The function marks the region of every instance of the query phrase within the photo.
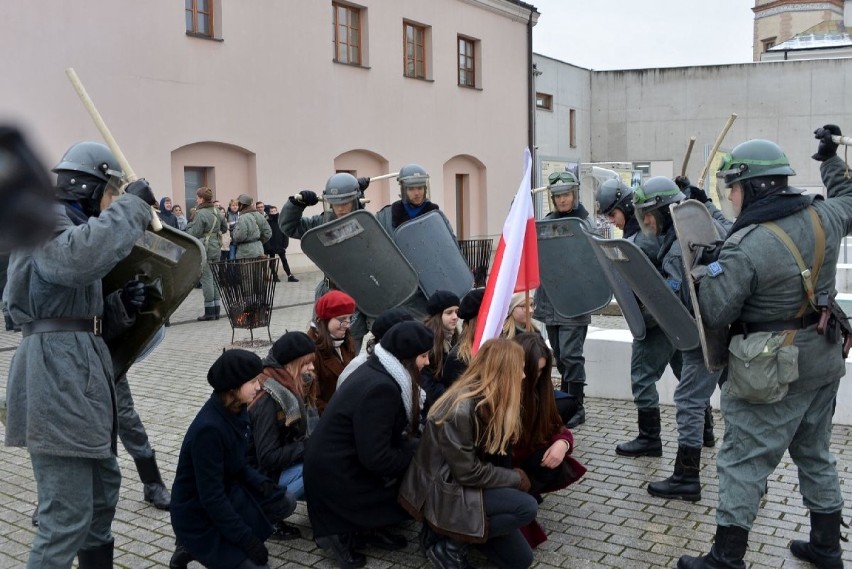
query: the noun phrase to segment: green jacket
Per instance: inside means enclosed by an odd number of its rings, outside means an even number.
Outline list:
[[[236,259],[260,257],[264,255],[263,247],[263,243],[267,242],[272,236],[272,231],[266,219],[257,211],[240,212],[241,213],[232,233],[232,241],[237,244]]]
[[[225,217],[210,204],[204,204],[197,209],[193,219],[188,225],[186,231],[191,235],[200,240],[204,246],[208,260],[218,261],[221,248],[221,235],[228,229]]]

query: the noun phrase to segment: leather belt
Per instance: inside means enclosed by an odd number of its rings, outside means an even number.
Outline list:
[[[731,336],[739,334],[747,335],[754,332],[771,332],[804,329],[809,327],[818,323],[821,313],[813,312],[800,318],[785,320],[765,322],[746,322],[739,320],[734,322],[731,326],[730,334]]]
[[[24,337],[34,334],[53,332],[88,332],[98,336],[102,335],[102,321],[101,317],[96,316],[89,318],[64,318],[42,319],[26,323],[21,325],[22,335]]]

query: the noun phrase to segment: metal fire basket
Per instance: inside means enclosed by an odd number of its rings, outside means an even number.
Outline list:
[[[278,258],[250,258],[219,262],[209,262],[215,283],[220,293],[222,304],[232,329],[232,342],[233,344],[235,329],[249,329],[253,341],[253,329],[266,327],[270,342],[272,341],[270,327],[275,287],[274,277],[277,273]]]
[[[492,239],[472,239],[470,240],[459,240],[458,242],[461,252],[474,276],[474,287],[481,287],[485,286],[491,258],[492,244]]]

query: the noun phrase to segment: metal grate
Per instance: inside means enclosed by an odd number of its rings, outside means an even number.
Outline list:
[[[474,276],[474,287],[481,287],[485,285],[491,259],[492,243],[492,239],[473,239],[469,240],[458,240],[460,250]]]

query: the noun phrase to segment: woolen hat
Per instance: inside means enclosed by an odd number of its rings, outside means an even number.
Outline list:
[[[468,292],[460,301],[458,313],[459,318],[465,320],[469,320],[477,316],[483,300],[485,289],[483,288],[475,288]]]
[[[449,291],[443,290],[436,290],[429,298],[427,302],[427,311],[430,316],[436,315],[453,306],[459,306],[460,302],[459,297],[455,294]]]
[[[255,378],[264,370],[260,357],[252,352],[240,349],[232,349],[226,351],[212,364],[207,375],[208,382],[217,393],[223,392],[238,388]]]
[[[322,320],[329,320],[335,317],[351,314],[355,311],[355,302],[353,298],[341,291],[336,290],[332,290],[317,300],[315,307],[315,311],[318,318]]]
[[[275,367],[279,366],[283,367],[303,356],[315,353],[316,349],[316,344],[308,335],[300,331],[292,331],[284,334],[277,340],[270,349],[269,354],[264,360],[264,365]]]
[[[404,321],[393,326],[382,338],[380,345],[399,360],[411,359],[429,351],[433,348],[434,340],[433,332],[420,322],[412,321]]]
[[[386,334],[389,329],[400,322],[413,320],[413,317],[408,310],[401,308],[393,308],[384,311],[376,318],[371,328],[371,332],[374,338],[378,341]]]
[[[249,206],[253,204],[254,201],[252,197],[246,194],[241,194],[238,198],[237,200],[239,204],[245,205]]]

